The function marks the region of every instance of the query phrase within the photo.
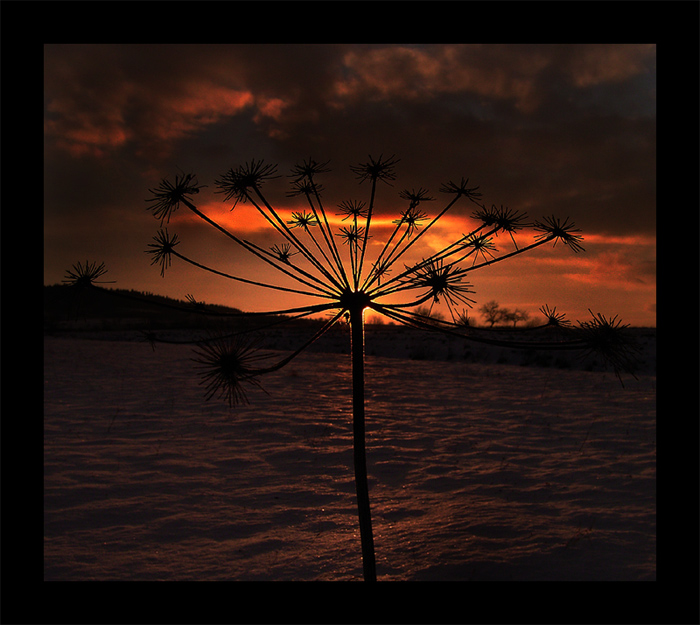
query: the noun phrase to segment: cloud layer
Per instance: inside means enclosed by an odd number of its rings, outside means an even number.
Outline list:
[[[102,223],[104,238],[123,236],[126,221],[139,234],[142,203],[148,187],[179,169],[196,172],[201,182],[212,187],[214,179],[231,167],[255,157],[278,163],[283,174],[303,158],[330,159],[333,170],[322,181],[337,202],[359,193],[348,166],[380,153],[400,157],[397,181],[378,210],[396,214],[399,189],[424,186],[436,194],[439,184],[466,176],[482,189],[485,202],[527,211],[535,218],[553,214],[571,217],[585,232],[597,236],[655,237],[656,55],[655,45],[313,45],[46,45],[45,50],[45,100],[46,216],[50,251],[46,274],[56,278],[54,250],[78,246],[77,234],[62,244],[58,224],[73,224],[76,234]],[[284,187],[271,187],[284,198]],[[221,200],[211,193],[206,201]]]

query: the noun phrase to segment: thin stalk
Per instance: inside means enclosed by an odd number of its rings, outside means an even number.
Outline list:
[[[491,265],[531,250],[539,246],[552,240],[554,236],[549,237],[533,243],[528,246],[514,250],[514,251],[492,259],[479,264],[475,264],[465,269],[461,270],[465,274],[471,271],[487,266]],[[388,283],[385,283],[381,289],[377,288],[367,293],[373,298],[380,297],[410,289],[415,288],[414,284],[405,282],[391,288],[386,288]],[[446,257],[442,254],[438,254],[422,261],[391,280],[393,282],[411,274],[430,262],[432,262],[437,258],[442,259]],[[454,261],[449,264],[454,264],[459,261]]]
[[[192,340],[182,340],[164,339],[154,336],[152,333],[144,332],[149,340],[153,343],[178,344],[182,345],[191,344],[198,344],[205,343],[222,338],[230,338],[254,332],[259,332],[281,324],[288,323],[292,320],[301,319],[308,316],[325,310],[329,310],[337,307],[334,305],[320,305],[309,309],[305,309],[301,312],[297,309],[289,309],[285,311],[257,312],[246,313],[242,312],[238,313],[215,313],[204,311],[199,312],[204,315],[235,316],[267,316],[269,315],[278,317],[273,321],[264,325],[253,328],[232,332],[222,336]],[[298,313],[290,317],[279,317],[280,315],[292,313],[292,312]]]
[[[359,281],[362,271],[367,244],[369,236],[370,225],[373,211],[373,207],[376,191],[376,185],[377,181],[376,177],[373,177],[369,204],[368,209],[361,257],[360,258],[359,265],[356,272],[354,283],[355,291],[358,291]]]
[[[400,253],[396,255],[391,264],[393,264],[418,240],[426,232],[454,205],[458,198],[456,197],[443,208],[441,212],[422,230],[414,238],[410,240]],[[387,286],[388,283],[398,280],[402,276],[398,276],[389,280],[383,285],[367,291],[368,295],[373,296],[377,293],[377,291]],[[413,267],[413,268],[401,275],[409,274],[417,268]],[[457,243],[462,242],[461,238]],[[429,260],[423,262],[430,262]]]
[[[319,292],[327,294],[330,298],[337,298],[340,290],[336,291],[330,290],[322,280],[289,261],[282,263],[286,266],[307,278],[317,284],[312,284],[303,279],[298,276],[292,276],[298,281],[318,290]],[[275,254],[247,240],[243,240],[251,249],[259,252],[258,256],[264,255],[266,257],[273,258],[277,261],[280,258]],[[290,275],[287,271],[280,267],[279,270]]]
[[[326,228],[321,227],[324,238],[334,260],[341,278],[347,289],[351,289],[339,251],[335,243],[332,230],[328,221],[327,216],[316,186],[314,183],[313,187],[315,196],[318,203],[318,209],[321,213]],[[318,218],[314,205],[309,194],[307,192],[306,197],[320,225],[321,221]]]
[[[345,311],[341,310],[321,328],[307,341],[299,348],[291,354],[274,365],[264,369],[259,370],[257,374],[263,374],[277,371],[287,364],[293,359],[324,334],[341,318]]]
[[[322,275],[341,291],[343,287],[335,278],[316,258],[296,236],[280,217],[267,201],[258,188],[254,187],[257,195],[274,217],[277,223],[270,218],[254,200],[248,193],[247,196],[251,202],[272,226],[299,250],[299,251]]]
[[[330,299],[334,299],[336,296],[329,292],[314,293],[312,292],[289,288],[251,280],[235,276],[209,267],[191,259],[172,249],[171,253],[182,260],[194,266],[223,277],[240,282],[254,285],[276,290]],[[309,284],[309,286],[315,286]]]
[[[369,273],[362,286],[361,290],[366,292],[371,285],[380,275],[381,266],[383,265],[387,268],[394,263],[390,263],[391,257],[396,251],[404,239],[409,233],[409,226],[389,254],[386,260],[382,261],[383,256],[403,223],[399,222],[389,238],[386,242],[381,252],[377,258],[372,269]]]
[[[492,259],[465,269],[465,273],[471,271],[487,266],[533,249],[556,238],[554,235],[548,237],[522,248],[517,249],[507,254]]]
[[[248,251],[272,266],[279,271],[302,283],[322,291],[324,291],[318,287],[310,284],[281,267],[277,263],[273,262],[255,249],[257,247],[250,243],[240,239],[209,217],[197,209],[193,204],[186,200],[182,199],[183,204],[195,214],[218,230]],[[323,284],[320,280],[314,278],[319,284]],[[299,272],[299,269],[295,267]]]
[[[348,242],[348,254],[350,262],[351,273],[353,277],[353,283],[355,286],[355,290],[357,290],[357,277],[356,273],[357,253],[359,242],[350,240]]]
[[[359,283],[361,269],[359,268],[358,261],[359,242],[356,238],[354,242],[350,240],[349,244],[351,265],[351,269],[354,280],[354,286],[355,290],[357,292]],[[353,215],[353,219],[354,231],[357,237],[359,232],[358,230],[357,215]],[[368,220],[366,223],[364,244],[366,245],[369,225],[369,212],[368,215]],[[354,247],[354,263],[352,252]],[[363,256],[364,254],[364,246],[363,248]]]
[[[353,451],[357,500],[360,529],[364,580],[370,582],[376,581],[376,567],[367,477],[365,437],[364,376],[364,333],[363,310],[361,305],[356,305],[350,308],[353,399]]]
[[[344,271],[340,272],[336,266],[336,263],[332,262],[324,250],[320,245],[311,231],[307,228],[306,230],[314,244],[321,254],[333,273],[339,280],[345,284],[345,288],[349,289],[349,283]],[[326,242],[328,246],[328,238],[324,227],[318,216],[318,214],[310,199],[309,202],[313,214],[317,221],[323,238]]]

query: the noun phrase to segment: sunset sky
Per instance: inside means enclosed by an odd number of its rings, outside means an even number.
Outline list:
[[[379,183],[371,242],[382,244],[407,203],[398,192],[425,187],[436,200],[419,206],[432,218],[452,197],[438,191],[442,184],[467,178],[483,195],[483,203],[526,212],[532,221],[553,215],[571,220],[583,231],[585,251],[577,254],[561,244],[541,246],[532,252],[469,274],[477,302],[471,315],[481,322],[477,307],[490,300],[527,311],[536,319],[540,305],[555,306],[573,321],[591,318],[588,309],[636,326],[656,325],[656,45],[502,44],[363,45],[359,44],[131,45],[51,45],[44,46],[44,229],[44,284],[58,284],[74,262],[104,262],[113,287],[144,290],[182,299],[189,294],[202,301],[258,311],[304,304],[309,300],[237,283],[205,273],[176,259],[163,278],[144,252],[161,224],[147,209],[148,190],[179,173],[194,173],[205,188],[195,198],[200,209],[238,235],[267,248],[282,241],[247,203],[232,208],[216,190],[215,180],[231,168],[254,159],[277,164],[280,176],[262,189],[284,219],[306,207],[299,198],[288,198],[290,169],[305,160],[329,161],[331,171],[320,176],[325,204],[336,226],[347,225],[334,213],[343,200],[368,200],[369,183],[359,184],[350,167],[382,154],[400,159],[392,186]],[[181,207],[167,225],[182,241],[177,249],[195,260],[243,277],[286,283],[262,267],[261,262]],[[416,246],[415,261],[475,228],[474,205],[462,200]],[[494,242],[502,253],[513,250],[510,238],[501,234]],[[518,245],[533,241],[534,230],[519,232]]]

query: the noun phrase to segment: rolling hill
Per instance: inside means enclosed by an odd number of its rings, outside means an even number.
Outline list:
[[[211,319],[222,318],[235,319],[240,310],[217,305],[200,304],[132,290],[98,288],[78,290],[71,286],[63,285],[44,286],[44,330],[49,332],[64,330],[130,330],[184,328],[200,328]],[[200,311],[206,311],[208,315],[202,315]]]

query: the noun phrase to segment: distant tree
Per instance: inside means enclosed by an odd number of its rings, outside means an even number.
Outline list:
[[[480,307],[479,310],[484,317],[486,322],[492,327],[503,319],[503,315],[507,312],[499,306],[498,302],[491,300]]]
[[[418,317],[423,317],[425,323],[435,325],[445,321],[445,316],[441,312],[432,309],[432,307],[427,306],[423,305],[425,306],[420,306],[415,309],[414,312]]]
[[[500,319],[501,325],[505,325],[509,324],[515,320],[516,315],[515,311],[511,310],[507,308],[501,308],[501,315]]]
[[[523,311],[516,309],[516,317],[514,324],[520,321],[525,322],[526,322],[530,319],[530,315],[527,311]]]
[[[512,322],[514,327],[516,327],[517,323],[522,321],[524,322],[528,320],[530,316],[528,312],[516,308],[511,311],[507,309],[503,317],[503,322]]]
[[[515,328],[517,323],[523,321],[527,321],[530,317],[529,312],[518,309],[511,310],[500,306],[494,299],[481,306],[479,309],[489,326],[492,327],[497,324],[505,324],[512,323]]]

